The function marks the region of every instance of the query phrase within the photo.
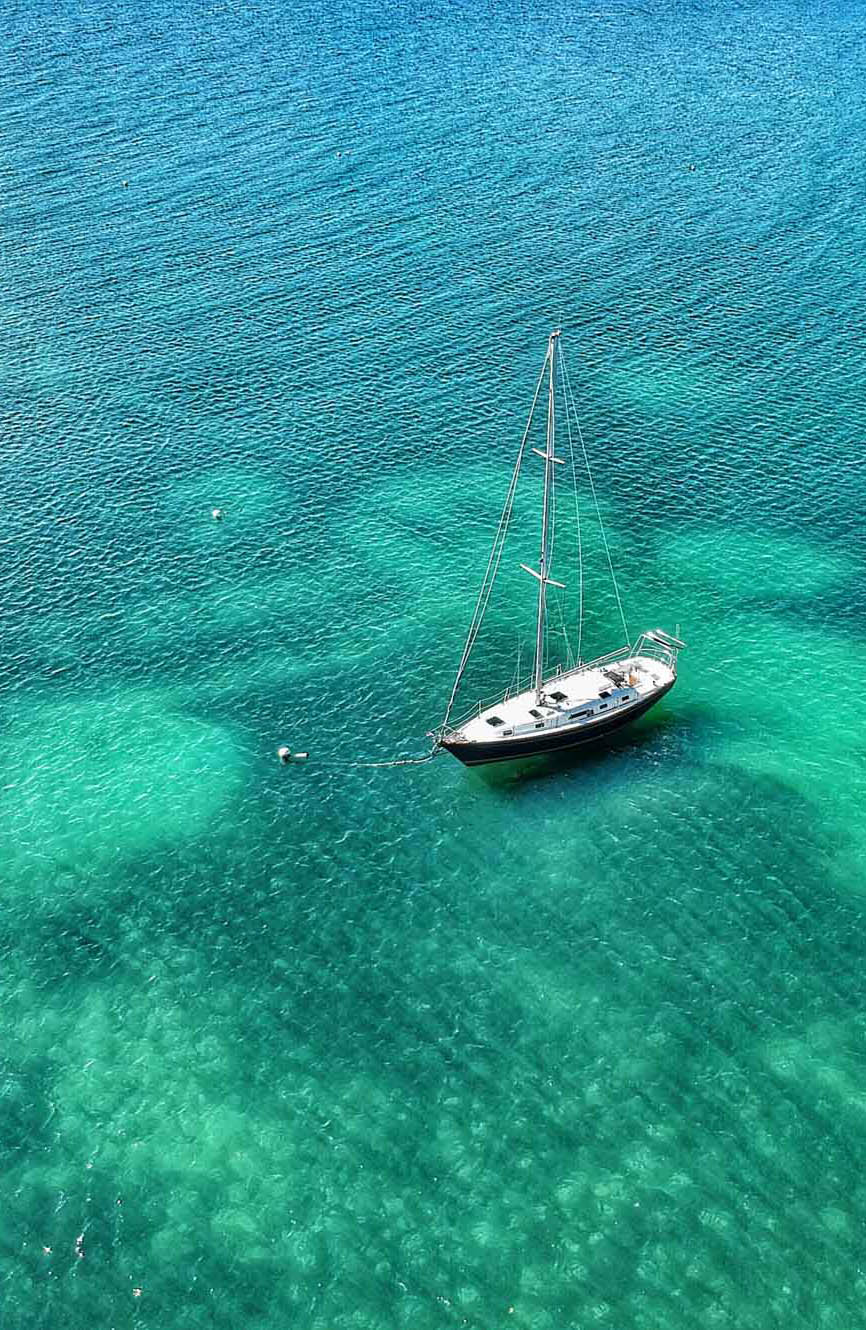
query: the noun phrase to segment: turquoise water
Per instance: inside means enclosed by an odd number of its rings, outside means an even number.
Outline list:
[[[4,1327],[380,1328],[385,1327],[845,1327],[863,1319],[866,1134],[864,745],[859,670],[866,639],[863,303],[866,296],[866,13],[862,4],[615,4],[199,5],[11,4],[2,10],[0,652],[0,1012],[0,1268]],[[688,646],[674,693],[609,751],[584,759],[472,774],[444,756],[419,769],[350,769],[339,760],[419,750],[444,709],[549,329],[561,322],[631,628],[680,625]],[[491,692],[490,665],[517,637],[511,594],[466,687]],[[617,644],[615,609],[600,591],[587,626],[590,649]],[[273,755],[280,742],[312,750],[308,767],[281,768]]]

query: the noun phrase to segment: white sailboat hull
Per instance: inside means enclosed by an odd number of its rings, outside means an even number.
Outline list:
[[[649,711],[673,686],[676,680],[676,660],[662,661],[653,656],[624,654],[553,676],[544,682],[540,702],[534,688],[506,696],[439,735],[440,745],[468,766],[507,761],[571,749],[603,739]]]

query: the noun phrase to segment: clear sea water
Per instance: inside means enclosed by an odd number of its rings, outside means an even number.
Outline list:
[[[866,10],[862,3],[514,2],[9,3],[0,12],[2,335],[0,339],[0,879],[0,1293],[4,1330],[130,1327],[301,1330],[844,1328],[862,1324],[866,1282],[866,843],[862,664],[865,651]],[[549,329],[560,321],[631,627],[679,626],[688,644],[676,690],[611,750],[583,759],[472,774],[445,755],[417,769],[352,769],[345,760],[424,750],[424,732],[441,719]],[[618,644],[610,599],[599,593],[587,629],[595,650]],[[470,685],[484,691],[507,628],[495,629]],[[278,743],[311,750],[306,768],[278,766]]]

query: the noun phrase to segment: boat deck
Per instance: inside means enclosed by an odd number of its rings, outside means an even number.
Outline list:
[[[626,655],[600,666],[585,667],[552,676],[544,682],[541,702],[537,702],[535,688],[506,696],[463,723],[452,733],[471,743],[486,743],[566,726],[578,728],[596,722],[614,712],[637,705],[671,684],[676,676],[673,668],[653,657],[641,655]]]

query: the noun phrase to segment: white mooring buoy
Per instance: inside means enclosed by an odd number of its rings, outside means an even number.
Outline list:
[[[217,521],[222,520],[224,516],[224,511],[220,508],[214,508],[212,511],[212,516],[213,520]]]
[[[277,749],[277,755],[280,762],[284,765],[293,762],[298,762],[307,760],[309,756],[309,752],[293,752],[286,746],[282,746]]]

